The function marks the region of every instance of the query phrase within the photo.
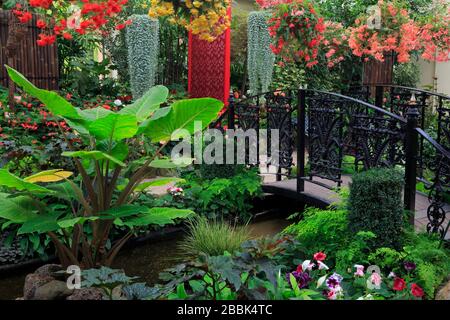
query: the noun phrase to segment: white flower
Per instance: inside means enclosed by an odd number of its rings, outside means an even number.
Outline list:
[[[371,294],[367,294],[367,295],[359,297],[357,300],[374,300],[373,296]]]
[[[311,260],[305,260],[302,264],[302,269],[304,273],[307,270],[312,270],[312,268],[316,265],[313,263],[311,263]]]
[[[116,99],[114,102],[115,105],[117,106],[121,106],[123,104],[121,100],[120,99]]]
[[[329,267],[327,265],[320,261],[319,262],[318,260],[319,270],[323,270],[323,269],[325,270],[329,270]]]
[[[322,276],[322,277],[318,279],[317,284],[317,288],[321,287],[322,285],[325,281],[327,277],[327,275],[326,275]]]
[[[395,273],[391,271],[388,276],[388,278],[395,278],[396,276],[396,274]]]

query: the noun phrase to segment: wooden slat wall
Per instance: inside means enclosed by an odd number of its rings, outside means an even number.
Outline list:
[[[32,22],[27,25],[28,30],[27,34],[20,44],[20,48],[14,60],[13,67],[23,74],[33,83],[38,87],[49,90],[58,90],[59,74],[58,66],[57,45],[41,47],[37,45],[36,41],[41,30],[36,27],[36,17],[33,17]],[[6,47],[8,36],[8,22],[12,15],[11,11],[0,10],[0,64],[1,68],[0,77],[0,85],[8,88],[9,79],[6,70],[4,66],[7,62],[6,51]]]
[[[395,53],[385,53],[385,62],[380,62],[374,59],[370,59],[369,61],[364,63],[363,80],[363,85],[388,85],[392,84],[393,80],[393,69],[395,58]]]

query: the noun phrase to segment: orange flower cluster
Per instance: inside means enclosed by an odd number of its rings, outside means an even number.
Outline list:
[[[448,61],[450,52],[450,40],[449,11],[447,6],[425,24],[422,24],[412,19],[407,9],[403,7],[401,2],[397,0],[387,2],[380,0],[378,3],[381,15],[381,28],[370,28],[367,22],[370,17],[364,16],[356,20],[356,26],[349,29],[350,35],[348,44],[355,56],[363,57],[366,61],[371,57],[384,62],[384,53],[393,51],[396,53],[398,62],[403,63],[410,61],[411,53],[415,51],[422,53],[422,57],[428,60]]]

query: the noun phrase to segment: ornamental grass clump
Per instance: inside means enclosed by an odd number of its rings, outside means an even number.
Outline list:
[[[202,253],[212,256],[217,256],[222,255],[226,252],[232,253],[238,251],[241,247],[242,243],[250,239],[250,233],[249,228],[245,225],[241,226],[233,225],[223,221],[211,221],[204,217],[198,217],[190,220],[189,219],[187,235],[180,248],[185,253],[191,256],[195,256]]]
[[[402,172],[396,169],[373,169],[357,174],[353,175],[348,203],[348,211],[349,228],[351,232],[356,233],[359,231],[371,231],[378,237],[373,241],[375,247],[400,247],[404,221],[402,203],[402,193],[404,181],[404,176]]]

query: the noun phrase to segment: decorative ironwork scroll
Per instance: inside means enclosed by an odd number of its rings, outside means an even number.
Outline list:
[[[308,118],[309,152],[310,178],[316,176],[336,182],[340,185],[341,181],[341,167],[343,156],[343,113],[341,109],[342,103],[340,99],[324,94],[317,94],[309,97],[308,102]]]
[[[267,145],[268,153],[271,149],[272,137],[271,129],[278,130],[279,147],[278,166],[280,168],[286,169],[290,172],[293,162],[294,141],[293,132],[292,113],[293,109],[292,104],[292,96],[290,92],[283,92],[279,93],[275,92],[276,93],[269,93],[265,95],[265,101],[267,116],[268,142]]]

